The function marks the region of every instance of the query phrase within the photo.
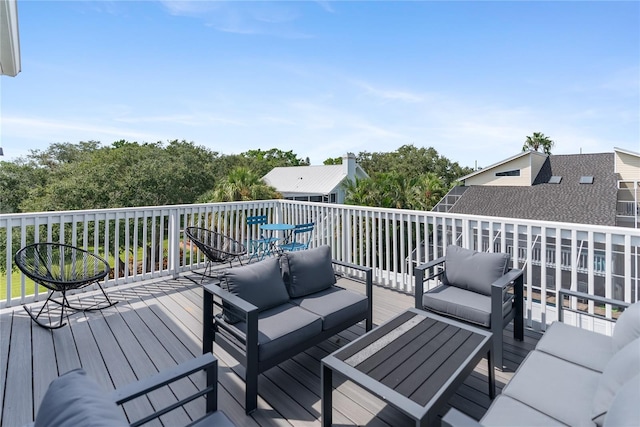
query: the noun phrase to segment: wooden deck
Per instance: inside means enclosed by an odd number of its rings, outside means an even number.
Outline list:
[[[200,277],[190,273],[175,279],[165,279],[108,289],[109,295],[120,303],[101,311],[72,314],[67,326],[52,332],[36,326],[20,306],[0,311],[0,427],[20,426],[32,421],[49,382],[68,370],[83,367],[106,391],[148,376],[201,354],[202,306],[202,288],[187,277]],[[219,361],[219,407],[239,426],[266,425],[319,426],[320,410],[320,359],[364,333],[363,325],[356,326],[304,352],[259,376],[259,409],[249,416],[244,413],[244,382],[236,372],[242,369],[233,358],[215,346],[215,354]],[[409,421],[400,413],[348,381],[334,377],[334,424],[342,425],[400,426]],[[481,363],[449,403],[478,420],[490,404],[486,382],[486,361]],[[526,329],[524,342],[513,341],[511,330],[506,330],[504,335],[506,372],[496,371],[498,389],[502,388],[526,355],[535,345],[540,335]],[[412,296],[374,286],[374,323],[378,324],[412,306]],[[203,414],[204,404],[194,404],[185,411],[162,418],[165,426],[183,425]],[[153,405],[171,400],[171,392],[157,392],[149,398],[124,407],[125,413],[135,416]],[[75,300],[91,299],[94,294],[80,294]]]

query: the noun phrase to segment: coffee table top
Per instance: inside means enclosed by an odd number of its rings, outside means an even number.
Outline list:
[[[410,309],[323,359],[322,363],[396,406],[405,412],[420,418],[434,406],[440,403],[455,391],[455,386],[461,383],[490,349],[492,336],[490,331],[479,328],[431,313],[415,309]]]

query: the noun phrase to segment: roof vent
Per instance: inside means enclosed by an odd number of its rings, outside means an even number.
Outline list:
[[[580,180],[580,184],[593,184],[593,181],[594,177],[592,176],[581,176]]]
[[[553,184],[560,184],[561,180],[562,180],[562,176],[554,176],[556,175],[549,177],[548,183]]]

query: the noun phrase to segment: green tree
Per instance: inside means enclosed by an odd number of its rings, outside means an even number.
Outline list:
[[[309,159],[304,160],[298,157],[292,150],[288,151],[284,151],[276,148],[273,148],[265,151],[260,149],[246,151],[240,155],[247,161],[244,165],[252,170],[261,177],[265,175],[275,167],[305,166],[309,166]]]
[[[220,202],[243,201],[275,199],[283,197],[274,188],[264,183],[259,175],[245,167],[237,167],[230,172],[227,177],[217,184],[213,191],[206,194],[199,200],[203,202]]]
[[[550,138],[539,132],[533,132],[533,136],[527,136],[525,142],[523,146],[522,151],[533,150],[538,151],[541,147],[544,153],[550,155],[551,153],[551,149],[555,143]]]

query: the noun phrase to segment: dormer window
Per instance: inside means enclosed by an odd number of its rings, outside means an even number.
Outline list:
[[[580,184],[593,184],[594,177],[592,176],[581,176],[580,180]]]
[[[495,175],[495,176],[499,177],[510,176],[520,176],[520,170],[518,169],[516,170],[512,170],[500,172],[496,172]]]
[[[560,184],[561,180],[562,180],[562,176],[551,176],[548,181],[548,183],[553,184]]]

